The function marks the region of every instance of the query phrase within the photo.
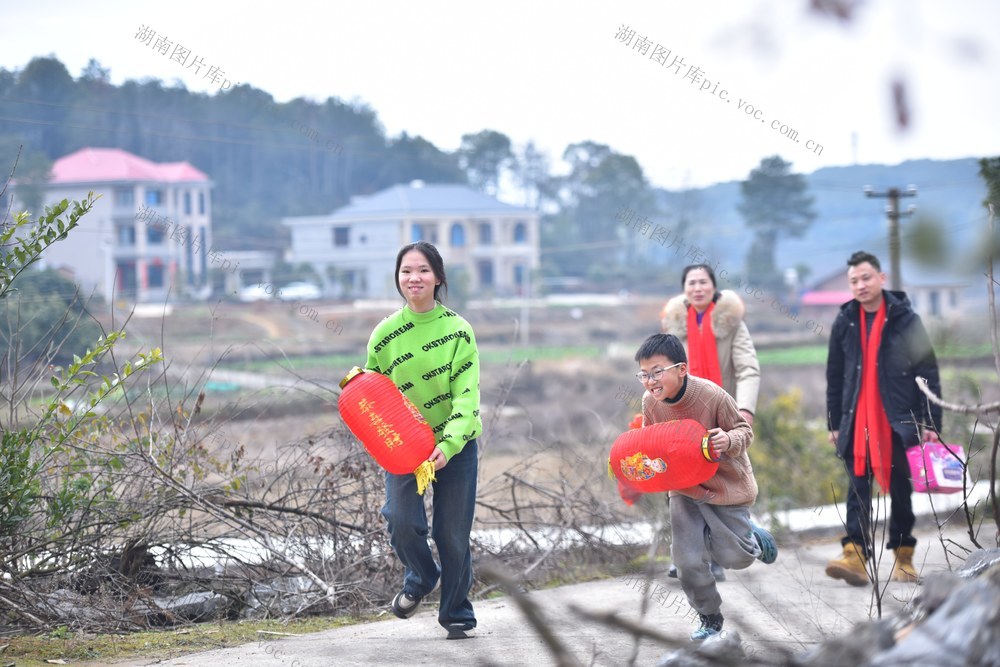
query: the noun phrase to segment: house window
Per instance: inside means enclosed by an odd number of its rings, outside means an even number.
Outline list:
[[[163,194],[162,190],[154,189],[147,189],[145,195],[145,203],[149,206],[159,206],[163,204]]]
[[[513,239],[514,243],[522,244],[527,242],[527,231],[525,223],[519,222],[514,226],[513,235]]]
[[[183,198],[183,207],[185,215],[192,215],[192,205],[191,194],[189,191],[185,191]]]
[[[949,304],[952,309],[958,308],[958,290],[949,290]]]
[[[349,235],[350,227],[343,226],[345,227],[334,227],[332,230],[334,247],[345,247],[349,245]]]
[[[120,246],[134,246],[136,241],[135,228],[131,224],[126,226],[119,226],[117,229],[117,244]]]
[[[479,284],[481,288],[492,287],[494,283],[494,279],[493,262],[490,260],[482,260],[477,263],[477,265],[479,276]]]
[[[114,193],[114,203],[119,206],[126,207],[134,206],[134,188],[115,188]]]
[[[936,290],[934,290],[929,293],[930,303],[930,314],[933,316],[940,316],[940,293]]]
[[[413,224],[411,236],[412,242],[415,242],[423,240],[433,244],[437,244],[436,224]]]
[[[206,211],[206,198],[204,192],[199,192],[198,196],[199,208],[199,214],[204,215]]]
[[[134,297],[136,293],[137,275],[136,266],[134,261],[124,261],[118,263],[116,269],[117,283],[116,292],[124,296]]]
[[[149,226],[147,228],[147,244],[154,245],[162,244],[164,239],[164,231],[163,227]]]
[[[479,245],[492,245],[492,227],[490,223],[479,223]]]
[[[450,233],[450,238],[451,246],[456,247],[461,247],[465,246],[465,236],[464,227],[459,223],[454,223],[451,228]]]
[[[164,285],[164,276],[163,265],[157,263],[149,266],[147,270],[148,287],[153,288],[162,288]]]

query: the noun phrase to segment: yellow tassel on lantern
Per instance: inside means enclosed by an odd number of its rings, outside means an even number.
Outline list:
[[[428,485],[436,480],[435,474],[434,463],[428,460],[420,464],[414,472],[417,483],[417,493],[422,496]]]

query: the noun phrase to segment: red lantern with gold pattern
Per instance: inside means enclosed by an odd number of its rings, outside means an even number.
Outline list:
[[[708,430],[695,420],[685,419],[663,422],[640,428],[631,429],[617,438],[610,452],[609,469],[622,485],[632,490],[647,493],[651,493],[682,489],[698,485],[714,476],[718,468],[718,462],[712,459]]]
[[[427,421],[414,405],[396,386],[389,377],[377,372],[369,371],[354,367],[339,384],[342,390],[338,400],[338,408],[343,419],[351,431],[362,443],[379,465],[392,474],[413,474],[417,476],[418,493],[422,494],[428,483],[434,480],[434,465],[428,459],[436,444],[435,436]]]

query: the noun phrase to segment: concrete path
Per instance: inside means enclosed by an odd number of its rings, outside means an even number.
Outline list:
[[[509,597],[475,602],[479,626],[470,640],[446,641],[444,631],[436,624],[436,607],[428,603],[413,619],[399,620],[386,613],[384,620],[298,637],[265,637],[258,643],[196,654],[165,661],[135,661],[122,664],[215,667],[226,665],[344,666],[363,665],[545,665],[554,663],[539,637]],[[746,570],[728,573],[728,580],[720,585],[727,630],[740,630],[748,653],[760,658],[777,657],[782,651],[800,652],[825,639],[846,634],[855,623],[876,617],[872,588],[855,588],[824,576],[825,562],[839,553],[839,540],[828,537],[798,544],[783,544],[777,562],[769,566],[757,562]],[[618,578],[529,593],[554,632],[583,665],[626,665],[635,645],[624,631],[607,629],[572,612],[572,605],[595,612],[612,612],[637,621],[642,600],[641,583]],[[652,584],[653,596],[642,622],[683,644],[695,626],[677,580],[661,577]],[[949,568],[937,530],[920,529],[915,561],[924,574]],[[914,584],[882,583],[887,586],[883,601],[883,616],[893,616],[920,588]],[[635,665],[653,665],[670,649],[647,639],[640,640]],[[945,529],[943,536],[952,549],[951,568],[961,563],[959,545],[971,545],[960,525]],[[892,553],[888,551],[879,569],[884,583],[889,576]]]

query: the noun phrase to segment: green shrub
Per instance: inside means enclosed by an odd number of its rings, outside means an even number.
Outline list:
[[[796,388],[778,396],[765,406],[760,407],[754,418],[755,439],[749,451],[759,488],[758,509],[767,512],[799,507],[808,507],[833,503],[835,498],[843,499],[845,476],[843,463],[836,455],[834,446],[829,442],[825,424],[807,421],[803,410],[801,390]]]

